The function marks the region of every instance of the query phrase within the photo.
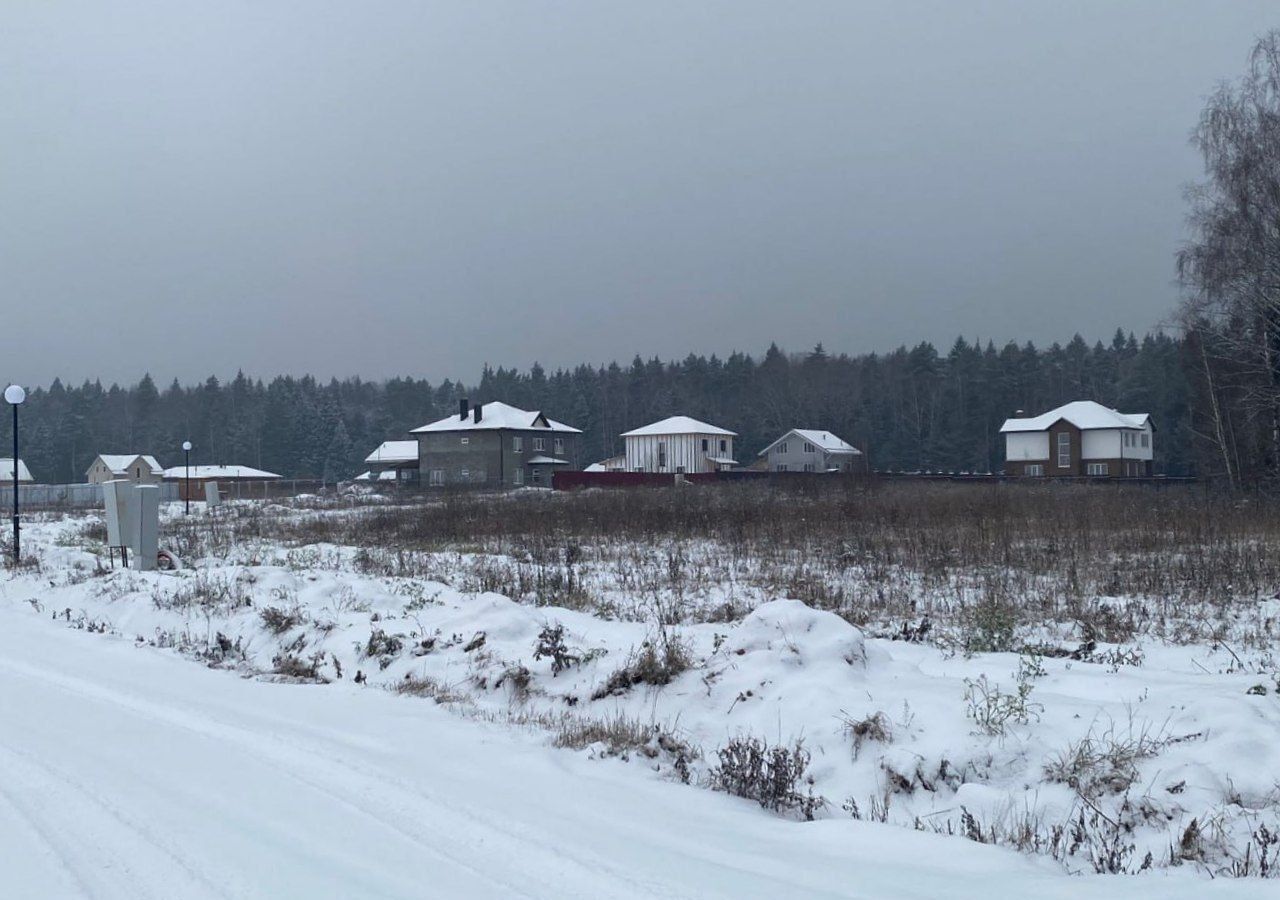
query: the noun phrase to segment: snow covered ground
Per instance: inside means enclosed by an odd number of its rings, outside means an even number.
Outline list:
[[[763,602],[735,622],[637,621],[523,602],[419,578],[363,574],[355,547],[290,547],[258,536],[173,574],[105,570],[86,516],[33,520],[23,537],[40,566],[0,577],[0,842],[12,852],[5,874],[14,896],[580,896],[1133,897],[1263,896],[1271,881],[1220,878],[1260,829],[1276,826],[1279,701],[1260,661],[1219,645],[1098,646],[1080,658],[948,651],[922,643],[870,639],[838,616],[784,598]],[[777,810],[698,787],[728,785],[722,751],[751,739],[800,753],[809,766]],[[1136,877],[1094,875],[1100,852],[1104,868],[1146,872]],[[825,799],[804,822],[805,797]]]

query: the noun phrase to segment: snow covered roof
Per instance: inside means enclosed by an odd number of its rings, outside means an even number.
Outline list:
[[[474,412],[470,412],[465,419],[456,414],[414,429],[410,433],[420,433],[507,429],[522,430],[549,430],[554,432],[581,433],[579,429],[548,418],[540,412],[523,410],[499,401],[493,401],[475,406],[481,410],[481,420],[476,423]]]
[[[280,475],[246,466],[236,465],[192,465],[189,470],[190,477],[194,479],[229,479],[256,480],[279,479]],[[164,470],[164,478],[169,479],[186,479],[188,470],[185,466],[177,466]]]
[[[569,465],[568,461],[566,460],[543,455],[539,455],[528,459],[527,463],[533,465]]]
[[[396,474],[394,470],[385,470],[377,473],[376,480],[383,481],[392,481],[396,480]],[[370,471],[366,471],[355,477],[355,481],[370,481],[375,480],[374,474]]]
[[[600,461],[587,466],[584,471],[591,472],[620,471],[626,469],[626,459],[625,455],[617,455]]]
[[[135,461],[141,459],[144,464],[148,466],[152,474],[160,475],[164,472],[163,468],[153,456],[138,454],[102,454],[97,457],[113,474],[125,475]]]
[[[1149,413],[1123,414],[1093,401],[1084,400],[1071,402],[1038,416],[1026,418],[1011,418],[1006,420],[1000,429],[1001,433],[1046,431],[1058,421],[1065,420],[1080,430],[1115,429],[1143,429],[1149,422]]]
[[[715,464],[722,465],[729,465],[736,466],[740,464],[737,461],[731,458],[725,457],[719,457],[707,456],[707,460]]]
[[[0,458],[0,481],[7,482],[14,482],[14,466],[12,458]],[[19,482],[32,482],[33,479],[28,468],[23,460],[19,459],[17,465]]]
[[[417,440],[385,441],[370,454],[363,461],[372,464],[376,463],[389,464],[419,461],[419,449]]]
[[[737,436],[736,433],[686,416],[675,416],[623,433],[622,437],[665,435],[698,434],[707,434],[727,436]]]
[[[804,429],[792,429],[763,449],[758,455],[763,457],[778,444],[792,435],[810,443],[828,453],[855,455],[861,455],[861,451],[837,436],[827,431]]]

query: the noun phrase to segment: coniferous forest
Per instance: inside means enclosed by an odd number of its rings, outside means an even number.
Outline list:
[[[54,383],[33,389],[22,413],[22,454],[38,482],[79,482],[98,453],[152,453],[166,466],[180,464],[183,439],[194,442],[193,463],[244,464],[290,476],[342,480],[363,471],[362,458],[383,440],[406,437],[407,430],[456,411],[459,397],[536,409],[584,430],[586,459],[603,458],[622,451],[618,433],[676,413],[690,415],[739,432],[738,459],[745,465],[774,438],[793,426],[831,430],[868,452],[873,469],[995,472],[1003,465],[1002,421],[1019,410],[1033,415],[1073,399],[1092,399],[1125,412],[1151,412],[1157,425],[1156,472],[1173,475],[1213,472],[1213,456],[1193,432],[1188,382],[1195,364],[1182,339],[1158,333],[1141,338],[1117,331],[1110,341],[1090,344],[1080,337],[1047,347],[958,340],[943,352],[928,343],[883,354],[850,355],[831,353],[820,345],[806,352],[787,353],[772,345],[763,355],[695,356],[674,363],[636,358],[628,365],[589,366],[549,372],[536,364],[526,371],[485,366],[478,384],[397,378],[382,382],[280,376],[268,382],[238,374],[224,382],[212,376],[202,384],[159,387],[149,374],[134,386]],[[0,447],[9,447],[10,420],[0,416]]]

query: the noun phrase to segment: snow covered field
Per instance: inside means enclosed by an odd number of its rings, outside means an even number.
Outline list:
[[[14,896],[1026,896],[1261,896],[1276,855],[1280,706],[1270,650],[1222,640],[1065,641],[1049,627],[1019,652],[965,651],[910,627],[900,640],[870,636],[838,615],[740,584],[674,594],[651,583],[621,583],[602,555],[537,570],[543,592],[477,590],[532,565],[518,554],[462,545],[389,560],[353,544],[299,543],[298,523],[361,518],[369,508],[308,508],[306,503],[266,510],[246,504],[185,525],[170,508],[167,543],[186,553],[183,571],[145,574],[104,568],[96,515],[31,517],[23,541],[38,563],[0,577],[0,711],[6,724],[0,755],[0,840],[14,851]],[[1250,634],[1276,613],[1267,600],[1235,616]],[[548,606],[546,596],[576,597],[588,582],[594,602]],[[670,548],[630,547],[639,580],[645,554]]]

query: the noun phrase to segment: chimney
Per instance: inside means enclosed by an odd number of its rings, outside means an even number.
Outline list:
[[[468,400],[465,398],[459,398],[459,416],[460,420],[465,421],[468,415]]]
[[[473,408],[474,422],[479,423],[482,418],[482,404],[477,403]]]

